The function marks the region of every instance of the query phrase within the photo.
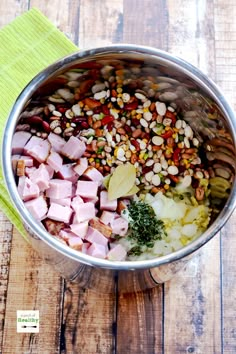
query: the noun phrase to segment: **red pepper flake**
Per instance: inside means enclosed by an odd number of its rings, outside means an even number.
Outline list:
[[[114,121],[114,116],[110,115],[107,115],[103,117],[101,121],[101,124],[104,126],[108,124],[109,123],[110,123]]]

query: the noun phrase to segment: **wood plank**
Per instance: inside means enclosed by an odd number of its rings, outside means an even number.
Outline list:
[[[116,350],[118,354],[129,353],[135,354],[144,353],[152,354],[161,352],[163,343],[162,338],[163,291],[163,287],[159,286],[150,290],[129,294],[123,294],[118,296],[117,311],[117,329]],[[165,5],[165,1],[145,1],[145,7],[143,1],[137,0],[124,1],[124,17],[123,38],[124,42],[136,44],[149,45],[162,49],[167,49],[167,44],[168,36],[165,30],[167,23],[167,9]]]
[[[169,282],[165,283],[165,304],[164,337],[164,346],[166,354],[178,353],[196,353],[221,354],[221,337],[220,318],[221,314],[220,291],[220,276],[219,247],[219,235],[204,246],[199,255],[195,256],[186,267],[184,271],[181,272]]]
[[[153,46],[163,50],[167,49],[168,37],[168,33],[166,27],[168,20],[168,8],[165,0],[153,1],[155,0],[146,0],[145,2],[142,0],[130,0],[128,1],[124,1],[124,18],[123,41],[126,43],[131,43],[136,44]]]
[[[44,15],[48,17],[49,20],[63,32],[64,32],[67,37],[76,44],[78,44],[78,33],[80,4],[80,0],[74,1],[67,1],[49,0],[51,1],[45,0],[29,0],[30,8],[37,7]]]
[[[164,349],[166,354],[179,353],[203,353],[214,354],[221,353],[221,338],[220,317],[221,313],[220,284],[220,245],[219,235],[202,248],[198,255],[186,266],[185,271],[181,272],[169,282],[165,284],[165,300]],[[214,79],[215,75],[214,28],[214,1],[180,1],[168,0],[169,16],[169,26],[168,31],[169,35],[168,50],[173,53],[184,58],[201,69]]]
[[[232,105],[236,109],[236,58],[235,54],[236,50],[236,27],[235,20],[236,6],[235,2],[231,2],[227,1],[227,6],[223,0],[218,0],[215,6],[216,49],[217,82]],[[236,246],[235,232],[236,220],[236,212],[234,212],[230,219],[222,230],[222,292],[222,338],[223,336],[222,350],[224,354],[232,354],[236,352],[236,312],[235,308],[236,294],[236,266],[235,262]]]
[[[115,287],[113,280],[111,278],[111,283],[109,288],[107,288],[107,293],[101,293],[94,290],[82,289],[77,283],[66,282],[63,315],[63,327],[61,346],[61,353],[86,354],[102,353],[107,354],[113,352],[115,345],[114,341],[115,339],[113,332],[113,324],[116,320],[115,315],[116,304]],[[122,36],[122,31],[120,27],[120,23],[122,16],[122,7],[123,1],[117,0],[111,2],[98,0],[96,2],[89,0],[81,0],[80,5],[78,23],[78,28],[75,34],[81,48],[103,45],[121,40]],[[114,293],[111,291],[114,287]],[[91,285],[92,278],[89,284]]]
[[[235,261],[236,247],[235,235],[236,223],[236,212],[234,212],[229,221],[223,229],[222,232],[222,302],[223,312],[222,316],[223,336],[223,350],[224,354],[232,354],[236,352],[236,309],[235,305],[236,301],[236,265]]]
[[[113,43],[122,42],[123,38],[122,30],[123,24],[123,0],[115,0],[111,1],[107,0],[80,0],[80,10],[79,31],[79,35],[77,34],[79,38],[79,48],[90,48],[98,46],[104,46]]]
[[[3,354],[22,353],[28,353],[35,354],[42,353],[46,354],[59,353],[60,334],[61,322],[61,296],[63,285],[62,277],[61,279],[51,267],[43,262],[29,244],[26,243],[18,232],[14,231],[12,244],[11,259],[6,307],[5,320],[3,343]],[[40,322],[40,326],[39,333],[16,333],[16,310],[39,310]]]
[[[9,271],[10,257],[12,234],[12,225],[0,210],[0,353],[2,353],[2,346],[4,329],[5,321],[5,313],[7,297],[7,292]],[[28,5],[28,1],[26,0],[19,1],[15,0],[2,0],[0,3],[0,14],[1,12],[0,21],[0,29],[7,24],[13,20],[16,16],[21,14],[23,11],[27,10]]]
[[[115,346],[113,332],[113,321],[115,321],[115,303],[116,299],[114,294],[100,293],[94,290],[82,289],[75,283],[67,282],[65,290],[64,299],[63,322],[62,329],[63,329],[61,341],[61,354],[73,353],[74,354],[109,354],[113,352]]]
[[[142,353],[153,354],[158,354],[162,352],[162,334],[163,329],[162,325],[163,319],[162,305],[163,299],[163,288],[161,285],[157,287],[146,291],[120,295],[118,299],[117,326],[117,340],[116,349],[118,354],[138,354]]]
[[[1,352],[3,337],[3,333],[5,321],[5,311],[7,296],[8,278],[9,274],[10,254],[11,247],[12,231],[12,225],[7,219],[4,214],[0,212],[0,354]]]

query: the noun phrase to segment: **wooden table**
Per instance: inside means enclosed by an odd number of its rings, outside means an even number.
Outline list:
[[[185,269],[172,280],[163,285],[142,293],[106,295],[83,289],[60,278],[49,266],[42,262],[38,256],[13,228],[4,215],[0,213],[0,353],[5,354],[54,354],[58,353],[79,354],[111,353],[128,354],[149,354],[156,353],[174,354],[183,353],[206,354],[236,354],[236,241],[234,228],[236,223],[236,213],[231,217],[227,224],[213,240],[203,247],[199,255],[190,262]],[[236,108],[236,0],[76,0],[72,1],[46,0],[0,0],[0,28],[31,7],[37,7],[73,41],[81,47],[100,46],[117,42],[135,43],[149,45],[166,50],[182,57],[203,70],[222,88],[232,105]],[[16,333],[16,310],[40,310],[40,334],[24,334]]]

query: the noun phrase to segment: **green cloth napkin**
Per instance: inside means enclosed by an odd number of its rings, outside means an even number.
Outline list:
[[[21,91],[32,78],[43,69],[58,59],[79,49],[44,16],[38,9],[33,9],[25,13],[0,30],[0,143],[2,143],[2,137],[4,126],[10,111],[17,97]],[[19,215],[11,203],[3,178],[1,164],[0,166],[0,208],[23,236],[26,237],[26,233],[24,229]]]

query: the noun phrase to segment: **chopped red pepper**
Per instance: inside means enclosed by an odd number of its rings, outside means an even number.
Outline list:
[[[110,115],[107,115],[103,117],[101,121],[101,123],[103,126],[108,124],[109,123],[110,123],[114,121],[114,116]]]
[[[166,118],[170,118],[172,120],[172,124],[175,124],[176,122],[176,117],[174,113],[170,111],[167,110],[165,116]]]
[[[179,157],[181,150],[180,148],[176,148],[174,151],[172,156],[174,164],[177,165],[179,164]]]
[[[165,132],[166,133],[161,134],[161,136],[163,139],[167,139],[172,136],[173,132],[171,129]]]

